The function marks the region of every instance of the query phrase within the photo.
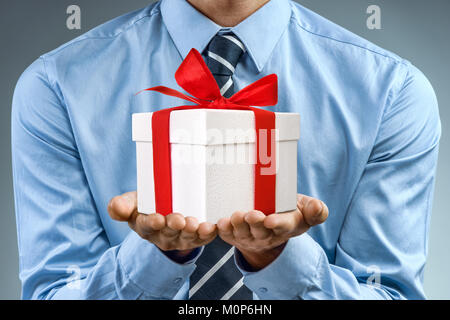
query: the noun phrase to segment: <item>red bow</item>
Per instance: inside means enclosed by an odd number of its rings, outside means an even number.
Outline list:
[[[275,127],[275,114],[271,111],[250,107],[251,106],[271,106],[277,104],[277,77],[275,73],[264,77],[242,89],[229,98],[223,97],[215,80],[200,54],[195,48],[191,50],[175,73],[175,78],[179,86],[186,90],[191,96],[182,93],[176,90],[163,86],[158,86],[142,90],[138,94],[143,91],[155,91],[193,102],[197,105],[188,105],[155,111],[152,116],[153,162],[156,212],[165,215],[172,213],[172,189],[170,135],[169,125],[170,121],[170,112],[178,110],[207,108],[212,109],[223,109],[250,110],[254,112],[255,119],[256,139],[255,189],[254,208],[268,214],[275,213],[275,190],[276,174],[263,175],[260,169],[270,166],[275,167],[275,143],[272,131]],[[259,133],[261,129],[267,131],[267,148],[270,152],[271,163],[263,164],[261,160],[260,149],[260,140]]]

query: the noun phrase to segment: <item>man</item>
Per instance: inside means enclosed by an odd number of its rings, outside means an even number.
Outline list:
[[[427,238],[440,133],[440,123],[435,95],[427,79],[410,63],[354,35],[295,3],[284,0],[164,0],[111,21],[41,57],[28,68],[19,80],[14,97],[12,120],[13,165],[23,299],[240,299],[250,297],[268,299],[424,299],[422,282],[427,250]],[[267,74],[276,73],[279,78],[279,103],[270,110],[301,113],[301,135],[299,145],[298,210],[265,217],[261,212],[237,212],[213,225],[174,213],[165,217],[155,213],[147,216],[137,212],[135,190],[136,182],[134,145],[131,140],[131,114],[179,105],[179,100],[156,94],[133,95],[142,88],[159,85],[177,88],[172,75],[192,47],[202,52],[224,95],[228,96]]]

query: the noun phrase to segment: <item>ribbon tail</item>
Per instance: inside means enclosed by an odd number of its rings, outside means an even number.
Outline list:
[[[144,89],[136,93],[135,95],[137,95],[145,91],[153,91],[161,93],[166,95],[175,97],[179,98],[196,103],[197,104],[201,104],[204,102],[194,97],[189,96],[178,91],[174,89],[163,86],[156,86],[150,88]]]

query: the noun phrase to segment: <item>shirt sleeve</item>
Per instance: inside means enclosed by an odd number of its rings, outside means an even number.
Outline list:
[[[57,84],[50,81],[45,69],[45,60],[41,57],[27,69],[19,80],[14,93],[12,115],[12,141],[13,173],[20,265],[20,278],[22,282],[22,298],[27,299],[167,299],[182,298],[182,294],[188,290],[187,280],[195,267],[194,260],[200,253],[184,264],[175,263],[153,245],[132,232],[117,246],[110,245],[95,205],[71,128],[68,112],[64,105],[63,95]]]
[[[393,103],[385,108],[383,117],[373,149],[347,212],[337,245],[334,261],[330,261],[321,246],[307,233],[289,240],[281,255],[267,267],[257,272],[249,272],[239,252],[234,259],[244,275],[244,283],[262,299],[423,299],[423,275],[427,252],[427,240],[438,153],[438,146],[441,130],[436,98],[430,83],[420,71],[408,63],[399,89],[392,99]]]

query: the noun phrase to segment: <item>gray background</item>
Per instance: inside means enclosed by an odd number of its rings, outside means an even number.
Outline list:
[[[428,297],[432,299],[450,299],[450,274],[447,270],[450,264],[450,216],[445,205],[450,189],[450,146],[448,138],[450,129],[447,124],[450,119],[450,92],[447,79],[450,69],[450,21],[448,17],[450,10],[450,1],[444,0],[298,0],[301,4],[361,36],[411,61],[426,74],[434,87],[438,97],[443,131],[429,244],[429,257],[425,277],[425,287]],[[15,84],[22,71],[41,54],[51,50],[75,37],[104,22],[126,12],[146,6],[152,1],[140,0],[0,0],[0,149],[0,202],[3,208],[0,212],[0,299],[20,299],[20,283],[18,279],[18,258],[12,186],[10,146],[10,112],[12,95]],[[82,30],[68,30],[66,26],[66,9],[71,3],[81,6],[82,20]],[[372,4],[380,5],[381,10],[382,30],[369,30],[366,26],[366,8]]]

